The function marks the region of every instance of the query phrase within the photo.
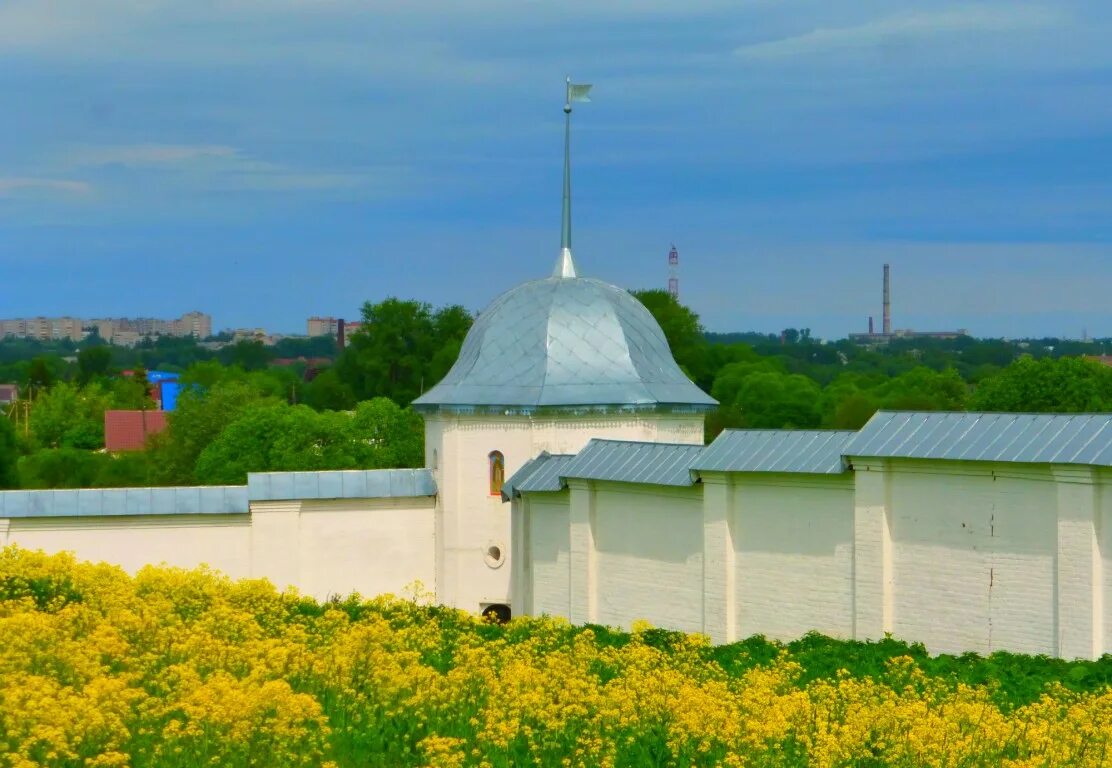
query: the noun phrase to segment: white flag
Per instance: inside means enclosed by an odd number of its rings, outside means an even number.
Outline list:
[[[590,102],[589,94],[592,84],[574,84],[568,83],[568,102]]]

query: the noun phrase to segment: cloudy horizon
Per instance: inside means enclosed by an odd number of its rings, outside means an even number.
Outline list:
[[[524,2],[421,3],[308,0],[8,0],[0,15],[0,315],[175,316],[195,308],[212,313],[215,327],[257,327],[297,334],[309,315],[357,316],[360,303],[393,295],[479,310],[502,290],[550,271],[559,247],[563,77],[594,83],[593,102],[575,110],[574,246],[581,272],[630,288],[665,287],[669,244],[681,254],[681,299],[701,315],[708,330],[774,332],[791,325],[831,339],[864,329],[868,315],[880,316],[880,265],[893,265],[893,325],[927,331],[963,328],[983,337],[1112,337],[1112,27],[1112,7],[1096,2],[779,2]]]

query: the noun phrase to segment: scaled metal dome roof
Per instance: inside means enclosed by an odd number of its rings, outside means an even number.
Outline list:
[[[478,316],[463,344],[457,361],[442,381],[413,403],[420,410],[482,408],[543,409],[655,407],[705,411],[717,402],[693,384],[674,361],[663,332],[648,310],[625,290],[596,279],[576,277],[569,253],[558,265],[554,277],[528,282],[504,293]]]

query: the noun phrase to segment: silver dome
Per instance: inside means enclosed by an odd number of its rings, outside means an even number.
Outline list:
[[[530,410],[542,408],[662,408],[672,410],[707,410],[717,402],[693,384],[674,361],[662,330],[647,309],[626,291],[597,279],[574,277],[574,268],[558,265],[556,276],[525,283],[501,295],[479,315],[465,339],[459,357],[443,380],[412,403],[420,410],[500,409]]]

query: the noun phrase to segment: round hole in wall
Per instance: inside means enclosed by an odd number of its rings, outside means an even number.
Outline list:
[[[502,624],[508,622],[511,618],[511,610],[509,606],[504,604],[490,604],[481,606],[483,617],[492,622]]]
[[[505,554],[503,548],[497,544],[490,544],[486,549],[484,555],[484,559],[487,565],[492,568],[498,568],[505,562]]]

